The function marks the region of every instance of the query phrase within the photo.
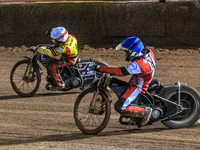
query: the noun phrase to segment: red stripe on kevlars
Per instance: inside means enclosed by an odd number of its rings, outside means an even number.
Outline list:
[[[124,94],[121,96],[126,99],[136,90],[137,86],[133,85],[135,84],[130,83],[128,88]]]
[[[114,75],[120,76],[124,76],[121,71],[118,67],[100,67],[99,71],[102,72]]]

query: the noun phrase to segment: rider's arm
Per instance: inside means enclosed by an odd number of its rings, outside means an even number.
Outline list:
[[[55,50],[58,55],[65,54],[69,56],[70,57],[75,57],[77,54],[77,41],[76,39],[73,35],[69,35],[69,37],[67,41],[68,42],[66,42],[59,47],[55,49]]]
[[[38,48],[37,50],[38,52],[48,56],[51,57],[52,57],[66,53],[69,53],[70,51],[70,50],[67,44],[64,44],[59,47],[53,49],[47,48]]]
[[[51,57],[58,56],[56,55],[66,54],[71,57],[75,57],[77,54],[77,42],[76,38],[72,35],[69,36],[69,41],[66,41],[68,42],[62,44],[62,45],[58,47],[53,49],[47,48],[38,48],[37,50],[38,52],[48,56]]]
[[[47,56],[52,57],[57,56],[57,54],[53,49],[43,48],[38,48],[37,50],[38,52]]]
[[[140,74],[141,72],[139,65],[135,62],[131,63],[128,67],[100,67],[99,70],[101,72],[107,73],[113,75],[120,76],[124,76],[132,74]]]
[[[70,47],[67,45],[65,44],[59,47],[54,49],[50,49],[46,48],[47,49],[43,48],[38,48],[37,50],[38,52],[48,56],[51,57],[52,57],[66,53],[68,55],[72,54],[71,53]]]

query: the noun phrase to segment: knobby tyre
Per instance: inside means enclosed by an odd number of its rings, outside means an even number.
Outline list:
[[[24,97],[28,97],[32,96],[38,91],[41,81],[41,75],[39,70],[35,66],[31,65],[27,68],[28,64],[30,63],[29,60],[22,60],[18,62],[14,65],[14,66],[11,71],[10,78],[11,85],[14,91],[20,96]],[[25,72],[26,68],[27,70],[26,75]]]
[[[198,91],[190,87],[183,85],[181,87],[181,95],[180,93],[181,100],[180,104],[185,108],[186,108],[183,112],[167,120],[163,121],[162,120],[163,124],[170,128],[176,129],[177,128],[184,128],[192,126],[199,118],[200,114],[200,97]],[[165,93],[165,98],[166,98],[172,101],[177,102],[177,96],[178,98],[177,91],[178,90],[173,90]]]
[[[97,97],[98,100],[96,101],[95,106],[96,106],[94,110],[91,110],[91,103],[92,97],[93,97],[95,92],[95,88],[89,88],[82,91],[82,92],[77,98],[74,107],[74,119],[77,126],[82,132],[86,134],[95,135],[99,133],[105,128],[109,121],[111,113],[111,106],[106,95],[102,92],[101,91]]]

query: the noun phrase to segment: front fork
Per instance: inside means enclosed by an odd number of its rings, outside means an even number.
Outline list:
[[[31,67],[32,69],[31,65],[32,67],[32,63],[29,61],[23,76],[23,80],[27,82],[30,82],[31,81],[31,77],[33,76],[33,70],[31,73]],[[32,72],[32,76],[31,75]]]
[[[94,93],[91,101],[90,101],[89,113],[98,113],[98,110],[96,106],[97,100],[98,100],[98,96],[100,93],[99,93],[99,90],[98,91],[94,91]],[[98,89],[98,88],[97,88]]]
[[[96,89],[98,90],[94,91],[94,93],[92,99],[90,103],[89,112],[91,113],[95,110],[95,106],[97,99],[97,97],[100,93],[100,88],[99,90],[100,84],[100,79],[97,85],[97,88]]]
[[[35,70],[34,66],[35,67],[39,70],[41,69],[39,65],[38,65],[36,61],[33,65],[33,59],[35,59],[36,56],[32,56],[34,57],[30,59],[28,59],[28,61],[27,66],[22,79],[27,82],[33,82],[34,80],[34,68]],[[35,63],[35,66],[34,65]]]
[[[113,101],[111,100],[110,99],[111,95],[110,95],[109,91],[97,88],[96,92],[95,90],[93,96],[92,95],[92,100],[90,102],[89,112],[95,114],[100,114],[104,112],[106,110],[102,109],[105,107],[103,107],[107,102],[111,103]],[[106,96],[107,97],[105,97],[101,95],[102,99],[100,99],[100,92],[104,92],[102,94]]]

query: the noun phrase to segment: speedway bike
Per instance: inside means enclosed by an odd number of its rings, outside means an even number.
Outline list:
[[[41,44],[32,49],[29,48],[27,51],[31,51],[34,53],[33,54],[32,58],[28,57],[25,57],[21,60],[16,63],[13,67],[10,74],[10,79],[11,85],[14,91],[20,96],[25,97],[29,97],[34,95],[38,90],[40,86],[41,80],[42,70],[39,64],[39,63],[43,65],[46,69],[47,73],[47,78],[46,76],[47,83],[45,87],[48,91],[49,89],[49,85],[53,86],[56,84],[53,78],[51,73],[48,68],[48,66],[50,62],[46,61],[45,61],[41,58],[42,54],[38,52],[37,51],[38,48],[43,47],[51,47],[51,45],[47,44]],[[95,59],[89,59],[81,60],[79,57],[76,62],[73,66],[70,66],[58,68],[58,75],[61,80],[65,85],[65,87],[58,90],[64,91],[68,91],[74,88],[79,88],[82,90],[84,89],[91,84],[95,79],[99,77],[97,72],[92,69],[94,65],[108,66],[105,62]],[[55,59],[56,62],[56,58],[51,58]]]
[[[136,104],[143,106],[147,106],[152,108],[152,114],[150,119],[147,125],[151,125],[156,122],[160,121],[166,126],[173,129],[190,127],[199,119],[200,113],[200,97],[198,91],[186,85],[179,82],[165,85],[161,84],[158,78],[154,78],[151,82],[149,86],[148,91],[144,94],[142,94],[140,98],[136,100]],[[127,89],[128,84],[121,85],[117,85],[117,83],[112,84],[113,77],[105,73],[100,76],[97,81],[92,84],[86,89],[81,92],[77,98],[75,102],[74,109],[74,119],[77,126],[83,133],[88,134],[94,135],[99,133],[105,128],[109,121],[111,114],[111,90],[120,98]],[[119,123],[123,125],[134,125],[140,127],[139,125],[142,120],[141,118],[128,117],[121,114],[119,118]]]

